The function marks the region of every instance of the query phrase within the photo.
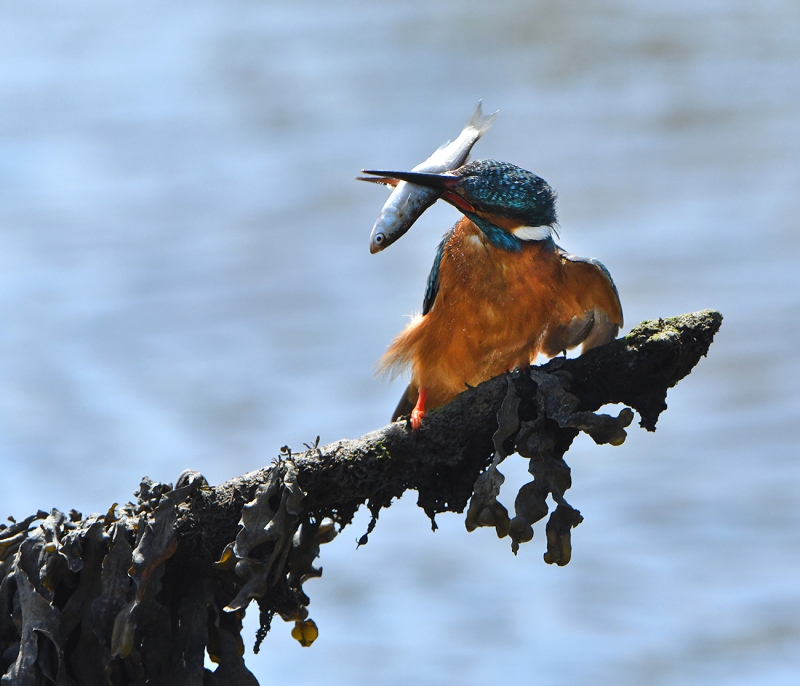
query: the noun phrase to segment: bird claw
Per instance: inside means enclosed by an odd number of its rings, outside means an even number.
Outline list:
[[[428,390],[424,387],[420,387],[418,393],[417,402],[411,414],[411,425],[414,432],[418,432],[420,428],[422,420],[425,415],[425,407],[427,399]]]

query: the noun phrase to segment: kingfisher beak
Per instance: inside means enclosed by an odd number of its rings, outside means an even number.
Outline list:
[[[459,210],[471,212],[476,211],[472,205],[455,192],[455,186],[460,177],[447,173],[438,174],[434,173],[369,170],[362,170],[362,173],[376,176],[382,179],[394,179],[433,189],[442,192],[442,199],[453,205]],[[357,177],[362,180],[373,180],[368,177]]]
[[[458,177],[452,175],[417,172],[362,170],[362,173],[376,176],[384,178],[394,179],[443,191],[450,189]],[[368,177],[357,177],[361,180],[373,180]]]
[[[372,177],[356,176],[354,179],[393,187],[398,186],[399,180],[393,178],[383,177]]]

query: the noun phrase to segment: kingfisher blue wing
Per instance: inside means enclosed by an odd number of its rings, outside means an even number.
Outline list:
[[[437,252],[427,281],[423,304],[422,314],[425,315],[431,310],[439,290],[439,271],[445,247],[453,232],[452,228],[444,236],[437,249]]]

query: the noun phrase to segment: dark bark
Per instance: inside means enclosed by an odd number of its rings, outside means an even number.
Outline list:
[[[380,511],[408,489],[418,491],[418,503],[435,524],[436,513],[467,511],[466,527],[493,526],[501,537],[509,536],[513,552],[532,537],[532,524],[548,515],[547,497],[557,503],[547,522],[545,562],[567,565],[571,555],[570,532],[583,518],[564,498],[572,479],[563,457],[578,432],[585,431],[598,443],[622,444],[635,409],[645,429],[654,430],[669,390],[706,354],[723,318],[714,310],[667,319],[642,323],[623,338],[574,359],[557,358],[540,367],[517,370],[466,391],[447,406],[430,412],[417,435],[402,421],[355,439],[295,452],[285,447],[273,465],[210,488],[200,474],[185,471],[174,486],[143,480],[135,502],[101,515],[42,513],[0,529],[0,668],[4,684],[256,684],[242,659],[241,621],[246,607],[255,599],[261,614],[260,643],[275,614],[296,624],[292,634],[305,645],[315,640],[317,627],[308,618],[303,580],[321,573],[312,566],[320,547],[350,522],[357,509],[365,503],[374,517],[360,543],[366,543]],[[513,518],[497,498],[503,478],[497,465],[513,451],[528,459],[531,481],[519,490]],[[615,417],[594,412],[612,402],[627,406]],[[202,666],[206,649],[219,666],[213,674]]]

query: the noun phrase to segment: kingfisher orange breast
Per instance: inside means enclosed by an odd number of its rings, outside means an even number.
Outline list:
[[[423,387],[428,389],[427,406],[431,408],[446,403],[466,388],[520,365],[529,363],[539,352],[544,334],[558,299],[557,294],[561,280],[560,259],[552,240],[526,241],[519,252],[510,252],[493,246],[473,222],[464,217],[456,225],[443,245],[438,274],[439,286],[433,305],[427,314],[415,318],[395,340],[378,365],[382,370],[410,364],[412,373],[411,392]]]

